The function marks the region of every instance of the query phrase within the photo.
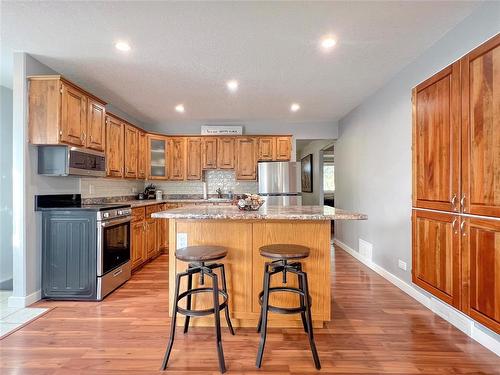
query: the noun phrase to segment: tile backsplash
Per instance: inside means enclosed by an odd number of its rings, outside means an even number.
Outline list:
[[[208,194],[216,194],[216,190],[220,187],[223,193],[226,194],[230,191],[236,194],[249,193],[258,193],[258,183],[255,181],[236,181],[235,171],[212,170],[204,172],[204,179],[207,183],[207,190]],[[203,181],[151,181],[156,185],[158,189],[162,190],[164,194],[203,194]]]
[[[158,189],[163,191],[163,194],[172,195],[178,194],[189,195],[194,194],[199,195],[203,194],[203,181],[143,181],[116,179],[94,178],[80,178],[80,191],[83,198],[93,198],[135,195],[143,191],[145,186],[150,183],[156,185]],[[258,193],[258,183],[255,181],[236,181],[235,171],[213,170],[204,172],[204,179],[207,183],[208,194],[216,194],[216,190],[220,187],[223,193],[226,194],[230,191],[236,194],[249,193]]]

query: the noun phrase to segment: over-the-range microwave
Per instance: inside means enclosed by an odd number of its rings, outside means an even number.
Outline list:
[[[102,152],[74,147],[68,146],[38,146],[38,174],[49,176],[71,176],[69,175],[80,176],[105,177],[106,171],[105,154]]]

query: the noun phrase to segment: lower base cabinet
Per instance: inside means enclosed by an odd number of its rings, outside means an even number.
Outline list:
[[[144,240],[145,236],[144,235],[145,227],[143,221],[133,222],[131,226],[131,252],[132,270],[140,266],[147,259],[144,250],[145,249],[144,244]]]
[[[448,304],[460,310],[475,320],[496,332],[500,334],[500,220],[459,216],[451,213],[428,211],[414,210],[412,218],[413,230],[413,256],[412,279],[414,283]]]
[[[462,310],[477,321],[496,332],[500,334],[500,220],[476,218],[468,217],[464,219],[462,238],[462,255],[463,295]]]

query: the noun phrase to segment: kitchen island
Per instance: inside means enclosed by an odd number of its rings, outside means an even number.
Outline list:
[[[361,220],[368,219],[366,215],[338,209],[327,206],[263,206],[257,211],[241,211],[235,206],[218,206],[203,205],[182,207],[152,214],[152,218],[169,219],[169,235],[170,239],[169,256],[169,305],[172,306],[175,278],[175,273],[184,271],[189,265],[175,258],[175,249],[189,245],[216,245],[228,247],[228,254],[221,262],[225,263],[229,297],[230,311],[234,326],[255,327],[259,317],[260,307],[257,297],[262,288],[264,264],[268,259],[262,257],[259,253],[260,246],[276,243],[298,244],[311,248],[309,257],[301,260],[304,271],[308,273],[310,293],[312,298],[312,316],[314,325],[320,327],[331,318],[330,257],[331,220]],[[269,325],[277,327],[292,327],[301,325],[300,315],[283,315],[269,314]],[[276,293],[271,296],[270,303],[277,306],[296,306],[300,303],[297,295],[285,295]],[[198,309],[207,308],[212,305],[209,295],[198,295],[193,299],[192,307]],[[212,326],[211,317],[192,319],[192,325]],[[297,287],[297,279],[291,275],[286,282],[288,286]],[[277,275],[272,278],[271,286],[282,285],[281,277]],[[193,287],[197,287],[199,282],[196,277]],[[178,324],[182,324],[183,320],[179,315]],[[185,290],[186,285],[181,285],[181,290]]]

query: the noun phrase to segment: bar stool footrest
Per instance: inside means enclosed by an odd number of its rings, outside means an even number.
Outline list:
[[[305,312],[306,310],[304,306],[292,307],[282,307],[274,306],[268,303],[268,310],[272,312],[283,314],[295,314]],[[304,294],[300,289],[291,287],[270,287],[269,292],[270,296],[274,292],[291,292],[299,295],[304,296]],[[259,303],[262,307],[262,302],[264,291],[260,291],[258,298]],[[308,296],[309,302],[310,306],[312,302],[311,296]]]
[[[193,317],[199,317],[214,314],[214,308],[209,309],[197,310],[190,309],[190,310],[182,308],[178,306],[177,308],[177,312],[183,315]],[[206,287],[204,288],[195,288],[184,292],[179,295],[177,302],[178,302],[189,295],[195,294],[208,293],[213,293],[213,288]],[[228,294],[222,290],[219,290],[219,295],[222,295],[223,299],[223,302],[219,303],[219,311],[222,311],[227,306]]]

